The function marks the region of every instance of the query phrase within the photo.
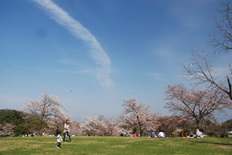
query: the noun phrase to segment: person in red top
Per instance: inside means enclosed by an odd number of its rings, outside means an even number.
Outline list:
[[[183,136],[183,137],[187,137],[188,136],[186,131],[185,133],[184,131]]]

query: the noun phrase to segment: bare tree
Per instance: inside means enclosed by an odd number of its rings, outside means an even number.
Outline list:
[[[203,90],[188,90],[182,85],[177,85],[173,86],[169,85],[166,90],[167,97],[166,98],[167,102],[165,106],[167,108],[171,111],[180,115],[195,119],[196,125],[198,129],[201,123],[204,119],[214,119],[214,113],[223,113],[225,108],[232,108],[232,106],[228,99],[228,96],[219,89]]]
[[[231,84],[232,74],[232,69],[229,63],[229,74],[225,76],[225,81],[216,81],[217,77],[216,77],[212,74],[213,72],[213,67],[209,64],[208,59],[204,51],[202,54],[198,54],[201,52],[194,52],[192,57],[193,61],[192,65],[188,66],[184,65],[184,69],[188,76],[195,80],[199,80],[197,84],[206,83],[207,83],[211,86],[219,88],[221,90],[229,96],[232,101],[232,88]],[[211,36],[212,40],[211,42],[216,51],[222,51],[226,53],[232,50],[232,5],[231,1],[227,0],[229,1],[225,1],[222,4],[223,7],[219,10],[218,8],[219,17],[215,17],[217,31],[213,34]]]
[[[218,11],[221,15],[221,18],[219,18],[215,17],[216,24],[217,28],[217,32],[211,35],[212,39],[212,45],[217,49],[226,53],[232,50],[232,5],[231,1],[227,1],[223,3],[223,9],[218,10]]]
[[[27,119],[31,119],[38,120],[37,127],[35,130],[37,130],[37,132],[41,133],[43,128],[47,126],[56,126],[54,125],[65,120],[67,116],[65,113],[65,109],[55,96],[52,96],[46,93],[46,94],[43,95],[41,100],[27,100],[24,106],[24,107],[23,111],[30,115],[26,115],[30,118]]]
[[[193,80],[196,80],[197,82],[196,84],[198,85],[204,83],[208,83],[210,87],[211,86],[216,87],[221,90],[229,96],[232,101],[232,88],[230,79],[232,78],[232,73],[231,71],[230,73],[231,75],[227,75],[225,81],[217,81],[217,76],[216,78],[213,74],[213,71],[214,73],[212,65],[210,65],[208,61],[207,56],[204,51],[203,53],[202,51],[202,55],[196,52],[193,52],[192,58],[193,62],[190,66],[184,65],[184,71],[188,77],[189,77]],[[225,83],[227,83],[227,87],[226,85]]]
[[[135,99],[132,99],[128,100],[123,100],[124,104],[123,103],[124,109],[124,111],[121,116],[121,126],[128,129],[136,131],[137,129],[139,132],[141,137],[144,133],[149,132],[152,130],[156,130],[158,126],[158,122],[157,120],[158,114],[152,113],[149,107],[144,104],[137,104]]]

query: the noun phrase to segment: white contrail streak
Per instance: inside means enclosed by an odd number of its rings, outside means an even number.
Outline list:
[[[110,86],[114,83],[113,82],[110,77],[111,71],[111,62],[108,56],[103,49],[100,44],[94,36],[83,26],[76,20],[70,16],[70,15],[57,5],[51,0],[33,0],[43,9],[44,9],[53,20],[64,27],[68,30],[76,37],[82,40],[87,43],[91,50],[89,52],[92,58],[99,67],[96,70],[96,74],[97,78],[102,86]]]

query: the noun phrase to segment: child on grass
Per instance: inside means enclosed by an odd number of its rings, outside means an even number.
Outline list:
[[[60,149],[61,147],[61,143],[63,140],[61,134],[61,132],[59,130],[57,137],[57,148]]]

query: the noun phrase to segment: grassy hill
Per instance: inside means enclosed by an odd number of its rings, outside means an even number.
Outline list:
[[[73,142],[69,143],[69,142],[62,143],[62,147],[59,151],[56,147],[56,137],[11,137],[7,138],[0,138],[0,155],[3,154],[11,155],[15,154],[20,155],[20,154],[25,155],[51,155],[55,154],[74,155],[151,155],[174,154],[197,155],[201,154],[202,155],[232,155],[232,138],[213,138],[207,137],[199,139],[193,138],[165,138],[161,139],[155,138],[145,138],[117,137],[73,137]]]

